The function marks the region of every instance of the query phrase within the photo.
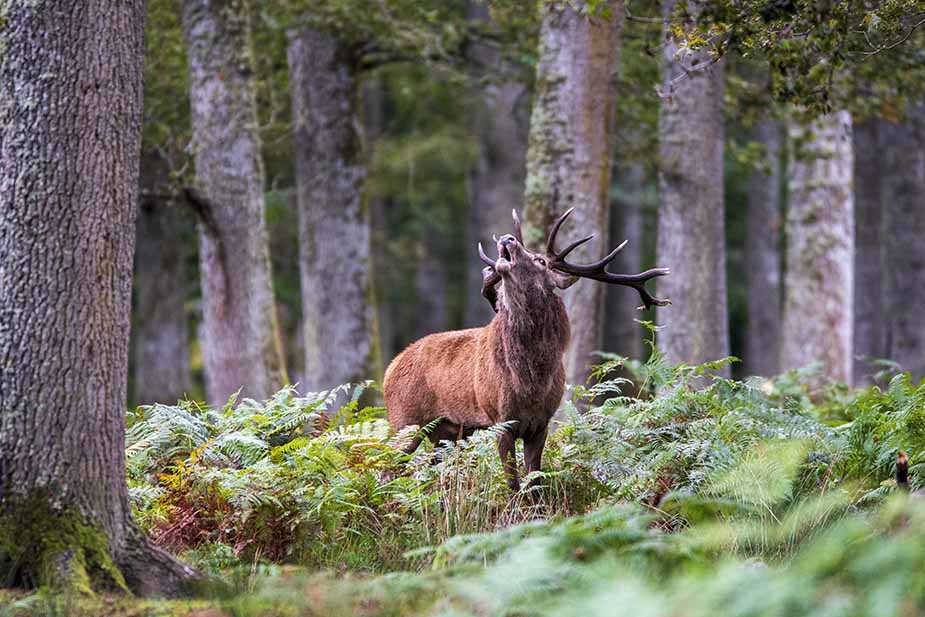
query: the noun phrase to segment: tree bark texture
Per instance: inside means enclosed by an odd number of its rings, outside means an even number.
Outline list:
[[[567,5],[543,3],[538,62],[527,155],[527,175],[525,191],[524,238],[533,250],[544,247],[546,235],[556,217],[572,206],[574,211],[558,238],[559,250],[577,238],[593,233],[599,241],[583,245],[568,256],[570,261],[586,263],[601,258],[611,247],[606,246],[612,154],[614,145],[617,96],[616,81],[620,37],[624,12],[621,0],[609,0],[606,4],[607,16],[584,16]],[[566,292],[564,297],[571,322],[571,342],[565,356],[567,381],[574,384],[584,383],[595,351],[600,350],[603,342],[603,285],[583,280]]]
[[[194,572],[150,544],[132,521],[125,480],[124,430],[131,295],[131,278],[140,147],[144,4],[139,0],[114,3],[103,0],[49,1],[40,3],[16,2],[6,5],[0,43],[4,55],[0,69],[0,551],[20,574],[41,584],[89,589],[129,588],[142,593],[175,594]]]
[[[523,200],[528,129],[526,125],[528,120],[521,110],[529,97],[525,84],[512,80],[502,81],[486,81],[482,87],[475,115],[474,131],[478,137],[478,153],[475,167],[472,171],[469,184],[470,198],[467,251],[468,262],[464,315],[465,327],[481,326],[489,322],[495,315],[480,293],[482,282],[482,265],[475,248],[479,241],[487,248],[493,246],[492,235],[509,233],[512,224],[511,210],[519,207]],[[484,66],[486,79],[501,68],[503,60],[497,50],[489,45],[473,44],[468,52],[480,66]],[[488,21],[488,4],[473,1],[469,3],[470,19]]]
[[[744,361],[746,374],[771,376],[779,372],[779,346],[781,327],[781,302],[780,239],[781,233],[780,160],[781,126],[775,119],[765,119],[756,124],[753,138],[763,146],[762,170],[753,171],[749,180],[746,223],[745,256],[745,269],[748,304],[748,319],[745,336]]]
[[[887,357],[886,335],[888,318],[884,311],[886,286],[884,262],[885,256],[883,232],[884,188],[883,177],[886,172],[882,137],[885,121],[873,118],[853,126],[854,170],[855,230],[855,251],[854,264],[855,272],[854,303],[853,380],[856,385],[871,384],[877,369],[870,361]]]
[[[784,311],[782,331],[781,362],[783,369],[792,369],[820,362],[822,367],[821,381],[850,382],[852,371],[854,256],[853,158],[851,117],[848,111],[840,111],[817,119],[809,127],[791,120],[788,131],[792,149],[788,170],[789,202],[786,225],[787,247]]]
[[[725,261],[723,158],[725,134],[723,111],[724,71],[722,62],[688,76],[672,86],[671,82],[695,62],[708,62],[708,56],[703,52],[679,57],[677,46],[666,31],[662,71],[665,84],[659,120],[660,152],[659,194],[660,198],[657,238],[657,264],[671,268],[671,275],[658,280],[659,296],[671,299],[672,305],[657,310],[658,320],[665,327],[658,335],[658,343],[670,363],[698,364],[728,356],[729,346]],[[703,8],[703,3],[690,2],[687,10],[696,14]],[[664,4],[665,16],[671,16],[676,5],[673,0]]]
[[[208,401],[217,406],[240,388],[246,397],[266,398],[285,382],[285,366],[273,294],[264,205],[264,172],[261,156],[255,96],[255,83],[250,33],[250,11],[247,0],[183,0],[183,22],[188,52],[192,128],[197,182],[208,203],[207,211],[200,214],[200,263],[202,290],[203,329],[202,349]]]
[[[925,106],[919,105],[909,108],[907,123],[885,125],[884,151],[886,156],[884,225],[885,253],[886,264],[885,291],[886,305],[883,313],[889,346],[886,355],[895,361],[917,381],[925,377],[925,327],[921,315],[921,307],[925,306]]]
[[[306,386],[313,390],[328,388],[344,383],[380,377],[381,367],[375,304],[370,273],[370,214],[364,199],[364,185],[366,174],[356,52],[330,34],[305,28],[290,33],[288,55],[292,102],[300,233],[301,279],[306,357],[305,372]]]
[[[629,241],[627,245],[617,256],[610,269],[615,272],[625,272],[634,273],[642,270],[641,248],[643,243],[643,203],[646,184],[645,170],[641,165],[633,163],[617,170],[618,197],[612,208],[610,219],[610,246],[616,246],[625,240]],[[605,290],[604,350],[637,360],[644,359],[643,328],[633,320],[642,319],[642,313],[638,310],[639,302],[638,294],[633,289],[619,286],[608,286]]]
[[[139,202],[136,235],[134,275],[135,279],[135,303],[133,308],[134,404],[173,403],[191,392],[190,353],[187,318],[184,308],[186,297],[186,230],[190,229],[192,222],[184,205],[164,196],[169,194],[166,165],[156,154],[148,153],[142,160],[140,184],[144,192]]]

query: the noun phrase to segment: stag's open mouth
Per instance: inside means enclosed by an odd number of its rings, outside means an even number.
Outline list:
[[[512,254],[506,245],[500,243],[497,245],[499,256],[495,264],[495,270],[499,273],[504,274],[509,273],[513,265]]]

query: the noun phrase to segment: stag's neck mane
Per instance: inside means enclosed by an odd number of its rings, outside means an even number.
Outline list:
[[[536,385],[546,385],[550,377],[562,364],[562,357],[570,337],[570,324],[564,304],[559,297],[551,293],[551,299],[524,309],[502,305],[489,326],[494,330],[493,343],[493,359],[512,380],[512,385],[518,390],[530,390]]]

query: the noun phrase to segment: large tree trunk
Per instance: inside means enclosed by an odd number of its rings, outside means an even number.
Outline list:
[[[140,143],[144,5],[140,0],[49,1],[37,4],[17,3],[5,7],[0,38],[4,61],[0,65],[0,556],[0,569],[17,571],[20,581],[82,589],[130,589],[144,593],[175,594],[193,572],[150,544],[132,521],[125,480],[124,431],[134,235]]]
[[[219,405],[240,388],[246,397],[259,398],[268,396],[285,382],[285,368],[273,294],[264,205],[264,171],[261,157],[255,97],[255,82],[250,34],[250,12],[247,0],[236,0],[222,3],[211,0],[183,0],[183,18],[190,73],[191,115],[197,182],[206,200],[201,204],[200,259],[203,306],[202,346],[208,401]]]
[[[616,246],[625,240],[629,241],[627,245],[618,255],[610,267],[610,271],[634,273],[642,270],[641,250],[643,245],[643,202],[646,183],[645,170],[640,164],[632,163],[617,171],[618,198],[611,213],[610,232],[610,246]],[[640,360],[644,359],[643,328],[633,320],[641,319],[642,313],[638,310],[639,300],[637,292],[631,288],[610,285],[605,292],[606,318],[604,328],[604,350],[630,358]]]
[[[622,29],[623,7],[621,0],[609,0],[605,5],[609,16],[584,16],[568,5],[543,3],[535,93],[530,127],[525,196],[524,229],[525,240],[534,250],[544,246],[546,234],[555,218],[571,206],[576,209],[558,237],[559,250],[578,237],[594,233],[599,240],[592,246],[586,243],[568,257],[577,263],[600,259],[609,248],[603,240],[607,238],[611,163],[614,144],[617,95],[616,80],[620,34]],[[601,349],[603,322],[603,285],[584,280],[565,293],[566,306],[571,320],[572,339],[565,358],[567,378],[570,383],[584,383],[595,351]]]
[[[511,79],[499,82],[489,81],[483,86],[475,117],[474,130],[478,136],[478,157],[469,182],[470,203],[467,250],[469,261],[465,294],[464,323],[466,327],[482,326],[493,318],[494,313],[480,293],[482,282],[482,265],[475,248],[478,241],[487,247],[492,246],[492,235],[508,233],[512,226],[511,211],[523,201],[527,135],[526,118],[521,118],[521,108],[528,97],[526,85]],[[485,68],[486,76],[503,69],[500,53],[491,45],[473,44],[469,51],[470,57],[479,65]],[[471,19],[485,21],[489,19],[487,3],[470,1],[469,14]]]
[[[886,269],[885,284],[885,307],[881,316],[887,329],[888,357],[895,361],[917,381],[925,377],[925,327],[919,312],[925,304],[925,106],[920,105],[909,109],[909,120],[905,123],[885,126],[886,155],[884,229]]]
[[[763,170],[753,171],[749,180],[745,248],[745,269],[748,305],[748,317],[744,348],[744,364],[747,374],[771,376],[779,371],[779,344],[781,325],[780,242],[781,226],[780,175],[780,155],[781,127],[774,119],[764,119],[755,127],[754,138],[764,147]]]
[[[854,239],[852,130],[850,112],[840,111],[818,119],[809,128],[791,120],[788,133],[793,147],[788,170],[789,200],[786,225],[787,247],[784,312],[782,331],[781,362],[783,369],[792,369],[820,362],[822,368],[821,381],[850,382],[852,370]]]
[[[884,252],[882,213],[885,207],[883,199],[883,179],[885,168],[881,137],[884,121],[872,118],[854,126],[853,147],[854,151],[855,249],[854,265],[855,270],[854,305],[853,379],[856,385],[870,384],[877,369],[870,361],[887,357],[886,339],[887,319],[884,300],[885,287]]]
[[[144,192],[140,200],[137,223],[135,257],[135,302],[132,313],[133,317],[134,387],[133,400],[134,404],[172,403],[189,394],[191,385],[188,327],[184,306],[186,298],[186,231],[191,222],[186,208],[165,196],[168,192],[165,163],[157,155],[149,154],[142,158],[141,185]]]
[[[659,320],[664,326],[658,337],[658,344],[670,363],[698,364],[728,356],[729,348],[725,262],[723,160],[725,131],[723,114],[724,72],[722,63],[693,73],[672,86],[671,82],[684,73],[685,67],[709,61],[706,52],[700,52],[690,57],[676,58],[678,48],[667,31],[662,69],[666,92],[662,102],[659,121],[660,157],[657,262],[662,266],[671,268],[671,275],[658,280],[659,296],[672,299],[673,305],[657,310]],[[667,17],[674,12],[675,1],[665,2],[664,10]],[[702,8],[702,3],[690,2],[687,9],[695,14]]]
[[[370,272],[370,216],[363,194],[366,172],[360,111],[360,92],[357,80],[357,57],[355,50],[326,33],[305,28],[290,33],[288,55],[292,99],[298,204],[300,219],[300,254],[306,358],[305,373],[306,387],[315,390],[377,377],[381,372],[376,314]]]

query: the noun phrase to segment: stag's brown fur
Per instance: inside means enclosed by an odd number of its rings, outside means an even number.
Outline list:
[[[442,417],[442,421],[428,436],[432,441],[451,440],[501,422],[512,422],[511,427],[499,441],[499,449],[506,466],[509,484],[516,489],[519,485],[513,464],[515,439],[523,437],[528,471],[538,470],[548,425],[564,394],[565,374],[562,357],[569,339],[569,320],[563,303],[553,290],[572,283],[571,278],[551,273],[519,245],[511,244],[512,266],[504,275],[495,318],[485,327],[429,335],[412,344],[394,359],[385,373],[384,389],[390,424],[397,429],[412,425],[424,426]],[[408,447],[412,451],[419,445],[417,440]]]
[[[428,436],[434,442],[452,440],[498,423],[510,423],[499,436],[498,446],[511,489],[519,488],[516,466],[515,439],[523,438],[526,471],[539,471],[548,425],[564,394],[565,374],[562,356],[568,343],[570,327],[564,304],[554,290],[567,288],[583,277],[611,284],[629,285],[638,291],[646,307],[669,303],[652,297],[643,286],[648,279],[668,274],[668,269],[658,268],[634,275],[612,274],[605,269],[623,245],[592,265],[573,264],[566,261],[568,253],[591,237],[576,241],[558,253],[555,249],[556,233],[571,211],[557,219],[547,240],[547,254],[534,253],[523,247],[519,218],[514,211],[515,235],[507,235],[498,240],[498,261],[493,261],[479,248],[480,257],[488,266],[483,272],[483,295],[496,310],[495,318],[485,327],[430,335],[412,344],[392,361],[385,374],[384,389],[390,422],[397,430],[414,424],[423,427],[441,419]],[[414,440],[406,451],[417,449],[421,439]]]

